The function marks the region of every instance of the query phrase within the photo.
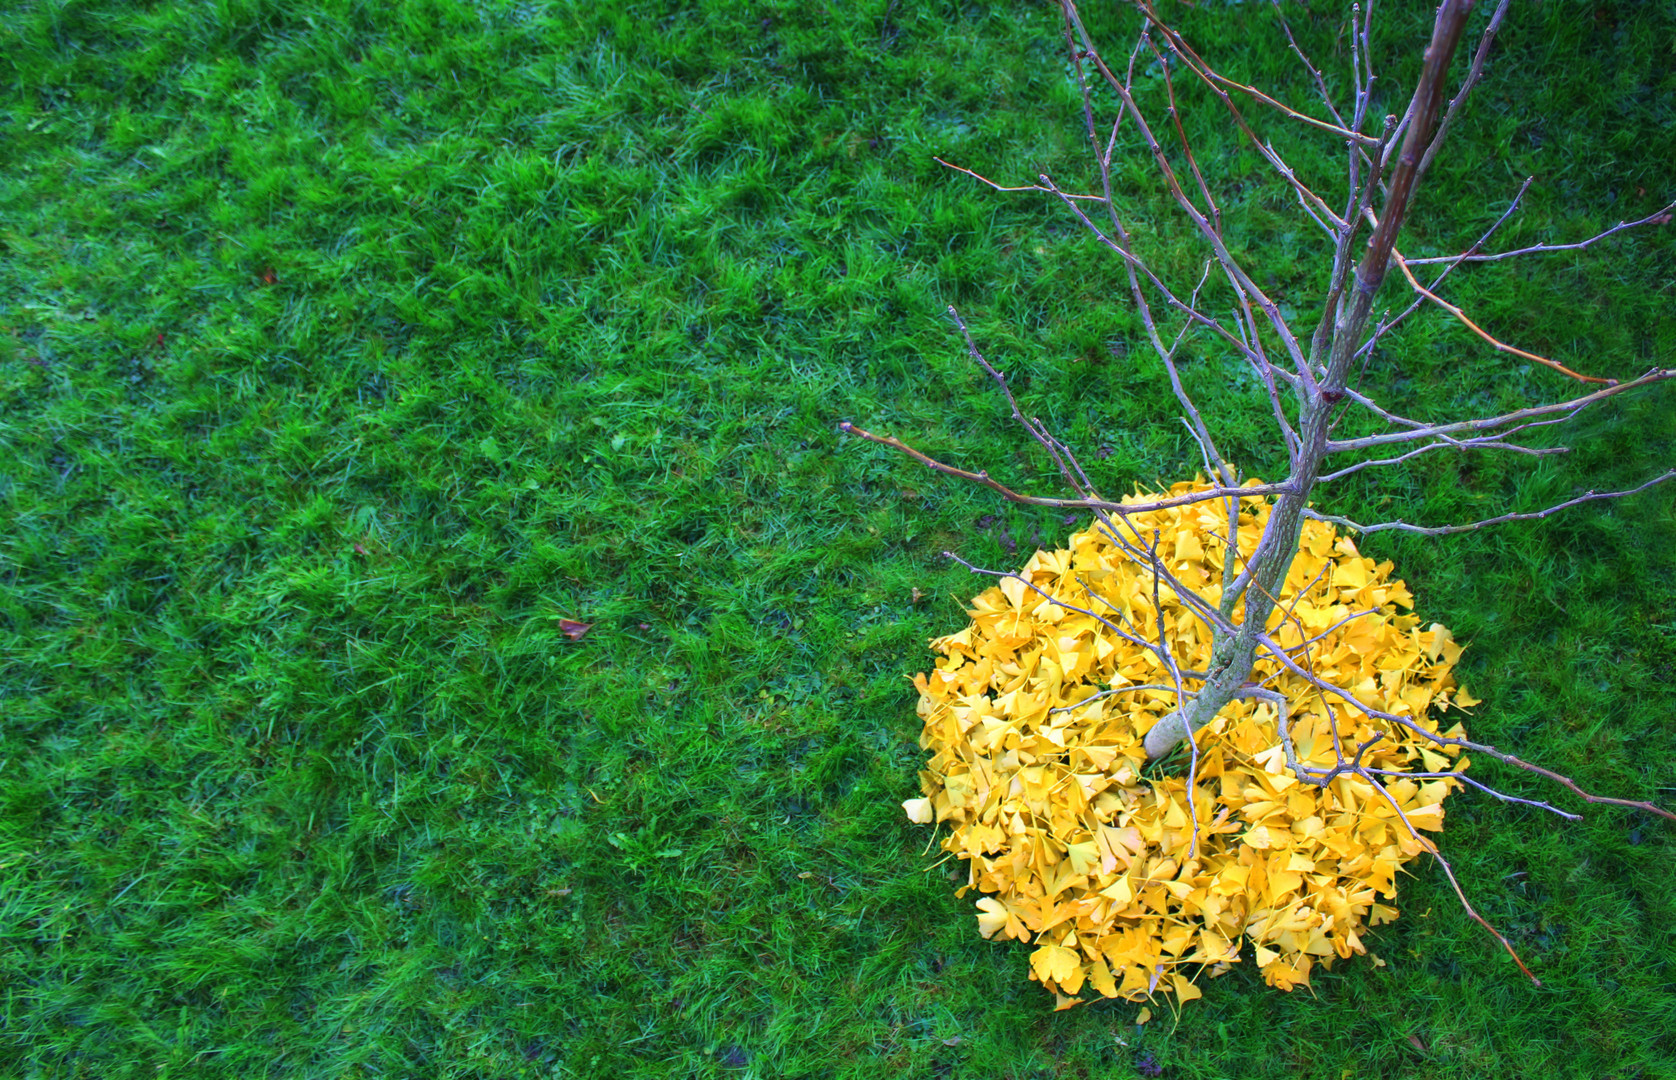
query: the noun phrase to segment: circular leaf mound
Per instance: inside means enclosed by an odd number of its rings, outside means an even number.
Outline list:
[[[1177,702],[1173,691],[1122,688],[1174,683],[1156,656],[1072,604],[1145,641],[1159,641],[1159,619],[1180,669],[1204,671],[1211,649],[1210,629],[1165,586],[1155,584],[1145,558],[1134,560],[1099,525],[1070,537],[1068,550],[1037,551],[1021,572],[974,598],[969,628],[931,643],[944,658],[915,680],[930,762],[921,776],[923,797],[904,804],[912,820],[949,826],[942,848],[969,863],[968,889],[979,889],[979,933],[1032,942],[1031,976],[1069,1003],[1086,985],[1104,996],[1135,1000],[1163,991],[1187,1000],[1201,996],[1188,972],[1224,973],[1249,951],[1269,985],[1285,990],[1308,983],[1313,966],[1365,952],[1364,926],[1395,919],[1396,871],[1430,845],[1410,829],[1441,829],[1444,798],[1460,781],[1376,773],[1452,773],[1467,767],[1457,747],[1441,748],[1404,728],[1386,725],[1269,660],[1259,660],[1252,680],[1286,696],[1298,760],[1323,770],[1369,743],[1360,760],[1371,776],[1341,774],[1323,786],[1298,780],[1288,767],[1271,704],[1238,699],[1197,735],[1196,784],[1188,799],[1189,759],[1146,770],[1142,737]],[[1451,676],[1460,648],[1441,624],[1421,630],[1408,589],[1328,524],[1306,520],[1296,558],[1268,630],[1297,663],[1377,710],[1412,718],[1423,730],[1437,732],[1430,710],[1474,704]],[[1129,540],[1153,546],[1171,573],[1214,605],[1220,595],[1229,523],[1226,499],[1129,517]],[[1272,504],[1253,495],[1241,499],[1238,539],[1242,559],[1253,552]],[[1172,495],[1206,489],[1198,480],[1173,486]]]

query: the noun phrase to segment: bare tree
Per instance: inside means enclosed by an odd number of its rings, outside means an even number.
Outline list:
[[[1259,696],[1275,705],[1287,761],[1298,780],[1324,786],[1343,774],[1360,775],[1382,794],[1363,761],[1368,746],[1340,746],[1330,768],[1301,763],[1290,738],[1285,699],[1253,684],[1253,666],[1263,658],[1290,670],[1334,701],[1435,743],[1458,746],[1546,777],[1587,801],[1627,806],[1676,820],[1676,815],[1648,803],[1597,796],[1560,775],[1491,746],[1427,731],[1411,718],[1378,710],[1316,674],[1267,630],[1298,549],[1302,522],[1313,517],[1366,535],[1392,530],[1436,536],[1553,514],[1582,502],[1623,497],[1676,477],[1669,469],[1625,491],[1590,491],[1546,509],[1439,527],[1386,520],[1362,524],[1312,510],[1333,482],[1364,470],[1392,467],[1434,450],[1541,455],[1561,451],[1520,441],[1520,436],[1571,419],[1611,398],[1676,378],[1676,368],[1655,368],[1625,382],[1588,375],[1496,339],[1439,292],[1457,267],[1588,246],[1622,231],[1668,222],[1676,204],[1578,243],[1490,251],[1491,238],[1517,207],[1530,181],[1520,188],[1507,212],[1472,245],[1453,257],[1405,259],[1397,244],[1421,183],[1482,72],[1510,2],[1499,0],[1452,95],[1450,69],[1467,31],[1474,0],[1445,0],[1438,9],[1420,73],[1404,114],[1373,116],[1372,0],[1349,16],[1350,101],[1339,104],[1280,16],[1291,50],[1319,92],[1319,109],[1294,108],[1213,68],[1146,0],[1135,0],[1143,26],[1126,62],[1109,63],[1090,36],[1073,0],[1061,0],[1066,42],[1082,103],[1082,127],[1096,167],[1098,191],[1068,192],[1047,175],[1016,188],[958,169],[1000,191],[1038,191],[1059,200],[1097,242],[1125,264],[1131,301],[1213,479],[1210,490],[1126,504],[1100,497],[1072,450],[1036,419],[1024,415],[1002,375],[983,357],[961,318],[951,310],[972,358],[1005,394],[1015,418],[1049,456],[1074,495],[1053,498],[1016,492],[988,475],[947,464],[893,438],[844,423],[848,432],[901,451],[936,471],[988,486],[1016,503],[1092,512],[1110,539],[1167,586],[1209,627],[1213,644],[1206,671],[1179,670],[1164,639],[1146,643],[1173,678],[1178,706],[1146,734],[1145,751],[1155,760],[1186,740],[1197,763],[1195,735],[1235,698]],[[1323,295],[1297,309],[1321,311],[1313,326],[1299,326],[1224,241],[1222,214],[1178,111],[1175,78],[1197,79],[1328,241],[1332,258]],[[1428,304],[1458,321],[1491,348],[1546,367],[1579,386],[1572,396],[1495,415],[1418,419],[1396,414],[1352,384],[1382,339]],[[1219,452],[1211,424],[1186,389],[1178,367],[1180,346],[1191,334],[1219,342],[1256,375],[1288,464],[1285,480],[1262,485],[1244,481]],[[1215,500],[1225,502],[1230,539],[1237,533],[1241,497],[1272,497],[1273,507],[1255,551],[1241,568],[1230,555],[1215,600],[1183,584],[1125,520],[1161,508]],[[1148,256],[1113,181],[1114,154],[1125,124],[1144,142],[1162,185],[1207,252],[1204,275],[1190,288],[1169,279]],[[1271,114],[1343,145],[1343,189],[1326,197],[1307,184],[1254,128],[1249,112]],[[1408,290],[1407,305],[1376,320],[1376,298],[1393,269]],[[1162,70],[1162,101],[1143,108],[1136,73],[1154,60]],[[1342,421],[1359,411],[1383,431],[1339,437]],[[1205,301],[1211,290],[1233,298],[1227,315]],[[1512,952],[1512,948],[1460,896],[1463,905]]]

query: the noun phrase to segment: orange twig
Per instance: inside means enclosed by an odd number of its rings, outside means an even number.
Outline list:
[[[1028,495],[1014,491],[992,478],[987,471],[972,472],[938,461],[894,437],[873,433],[844,420],[839,425],[839,430],[900,451],[936,471],[986,486],[1010,501],[1021,504],[1062,509],[1084,509],[1102,511],[1123,516],[1194,504],[1233,495],[1242,497],[1275,494],[1289,489],[1284,484],[1254,485],[1236,488],[1214,488],[1146,503],[1126,504],[1091,498],[1062,499]]]
[[[1616,380],[1580,374],[1557,362],[1501,342],[1479,326],[1464,313],[1461,308],[1446,301],[1420,284],[1398,252],[1396,263],[1410,285],[1416,292],[1440,306],[1495,349],[1544,365],[1581,382],[1612,386],[1617,384]]]
[[[1385,786],[1359,768],[1354,771],[1361,775],[1390,806],[1419,846],[1433,856],[1448,878],[1464,910],[1502,945],[1523,973],[1537,988],[1542,985],[1539,979],[1527,968],[1508,939],[1478,913],[1468,900],[1457,880],[1447,859],[1443,856],[1435,843],[1421,836]]]

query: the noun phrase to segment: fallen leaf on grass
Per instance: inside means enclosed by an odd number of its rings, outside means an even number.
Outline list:
[[[585,623],[568,619],[559,619],[560,630],[569,640],[578,641],[585,637],[591,629],[593,624]]]
[[[934,820],[931,800],[925,798],[907,799],[902,804],[903,808],[911,822],[918,824],[930,824]]]

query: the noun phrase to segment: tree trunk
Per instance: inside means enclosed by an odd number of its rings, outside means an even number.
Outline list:
[[[1386,275],[1395,241],[1416,191],[1443,95],[1444,82],[1474,0],[1447,0],[1438,11],[1421,78],[1409,107],[1409,124],[1389,185],[1383,213],[1354,276],[1354,287],[1346,298],[1336,282],[1328,306],[1314,340],[1309,368],[1319,377],[1301,382],[1298,391],[1300,437],[1284,492],[1278,496],[1248,570],[1250,583],[1222,597],[1222,614],[1229,619],[1242,591],[1246,601],[1244,621],[1230,634],[1214,626],[1212,658],[1201,690],[1185,707],[1167,714],[1145,736],[1145,750],[1153,761],[1205,726],[1248,685],[1258,650],[1258,635],[1264,633],[1298,549],[1303,513],[1321,472],[1333,412],[1341,402],[1355,355],[1370,320],[1375,296]],[[1353,216],[1345,226],[1353,231],[1360,224]]]

